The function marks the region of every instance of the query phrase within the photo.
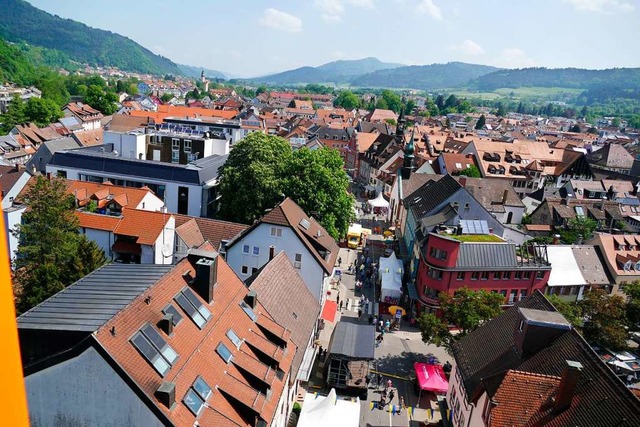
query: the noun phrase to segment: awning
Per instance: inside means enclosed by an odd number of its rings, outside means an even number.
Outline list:
[[[329,354],[336,355],[354,359],[367,360],[373,360],[375,348],[375,327],[371,325],[341,322],[338,322],[333,332],[329,347]]]
[[[327,397],[321,396],[316,393],[306,393],[304,401],[297,425],[299,427],[318,427],[333,426],[356,427],[360,424],[360,416],[361,404],[358,397],[355,401],[337,398],[335,389],[332,389]]]
[[[382,192],[380,192],[376,198],[368,201],[369,205],[370,205],[375,208],[387,208],[389,207],[389,203],[384,197]]]
[[[326,300],[325,303],[321,316],[321,318],[325,320],[333,323],[335,319],[337,307],[337,303],[334,301]]]
[[[441,365],[415,362],[414,367],[418,384],[422,390],[443,394],[447,392],[448,388],[448,383],[443,369]]]

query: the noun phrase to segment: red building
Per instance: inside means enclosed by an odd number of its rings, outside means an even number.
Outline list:
[[[463,235],[447,234],[447,229],[440,233],[430,233],[426,243],[422,248],[416,281],[416,288],[419,294],[418,311],[435,311],[439,306],[437,297],[439,292],[447,292],[453,295],[457,289],[465,287],[475,290],[484,290],[501,293],[505,298],[505,305],[511,305],[538,290],[542,290],[549,278],[551,267],[547,255],[546,246],[536,245],[517,246],[491,234],[467,234]]]

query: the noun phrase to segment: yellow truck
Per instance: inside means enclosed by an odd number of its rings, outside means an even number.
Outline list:
[[[363,243],[363,240],[367,237],[365,236],[371,235],[371,230],[363,228],[361,224],[350,224],[347,235],[347,247],[351,249],[357,249],[359,245]]]

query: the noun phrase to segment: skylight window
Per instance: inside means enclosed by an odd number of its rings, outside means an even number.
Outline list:
[[[233,356],[231,352],[228,348],[224,343],[220,342],[217,347],[216,351],[225,362],[228,363],[232,360]]]
[[[198,395],[194,389],[190,388],[187,392],[183,400],[183,402],[194,415],[197,417],[202,410],[204,406],[204,400]]]
[[[576,214],[579,216],[584,216],[584,212],[583,207],[579,206],[576,206],[575,209]]]
[[[212,390],[210,386],[199,376],[193,384],[193,388],[199,396],[200,397],[205,401],[207,400],[212,393]]]
[[[234,345],[239,349],[242,343],[242,341],[235,333],[231,328],[227,333],[227,337],[231,340]]]
[[[157,331],[151,325],[147,324],[130,339],[133,344],[161,376],[165,376],[179,356]]]
[[[243,300],[240,304],[240,305],[243,310],[251,319],[254,323],[256,321],[257,317],[255,313],[251,307],[244,301]]]
[[[182,321],[183,317],[181,313],[172,305],[174,304],[170,304],[164,308],[163,311],[164,314],[170,314],[173,316],[172,321],[173,325],[176,326]]]
[[[201,330],[203,327],[212,316],[210,312],[196,296],[190,288],[184,288],[174,299]]]

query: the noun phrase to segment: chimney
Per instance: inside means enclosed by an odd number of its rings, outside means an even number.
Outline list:
[[[163,318],[159,321],[158,326],[167,336],[170,336],[173,332],[173,314],[169,313],[166,313]]]
[[[554,245],[558,245],[560,242],[560,237],[562,237],[558,234],[554,234],[552,244]]]
[[[218,253],[210,255],[212,257],[202,257],[195,263],[196,275],[193,281],[192,285],[194,289],[207,303],[211,303],[213,300],[215,286],[217,282],[217,259]]]
[[[466,187],[467,180],[466,176],[460,176],[458,180],[460,185],[463,187]]]
[[[251,290],[246,296],[245,298],[245,302],[253,309],[255,309],[257,305],[257,294],[255,290]]]
[[[270,261],[274,258],[275,254],[275,246],[271,245],[270,247],[269,245],[269,261]]]
[[[505,189],[503,193],[502,200],[502,205],[505,205],[508,197],[508,189]]]
[[[175,383],[170,382],[166,381],[163,381],[159,388],[156,390],[155,395],[158,400],[170,410],[176,405],[175,398]]]
[[[567,365],[562,375],[554,401],[553,412],[558,413],[567,409],[571,406],[572,400],[574,396],[577,383],[580,378],[583,366],[579,362],[566,360]]]
[[[514,332],[514,340],[515,348],[520,354],[525,355],[531,354],[543,347],[548,345],[567,331],[571,329],[570,323],[559,313],[555,311],[550,311],[531,309],[518,307],[519,322]]]

